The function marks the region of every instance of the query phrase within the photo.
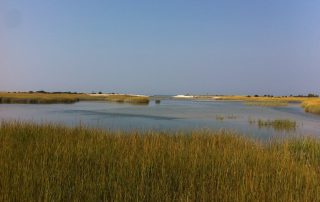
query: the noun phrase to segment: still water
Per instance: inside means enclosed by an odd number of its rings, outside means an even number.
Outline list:
[[[155,104],[153,100],[149,105],[137,105],[102,102],[80,102],[73,104],[30,105],[24,104],[0,104],[0,120],[17,120],[39,122],[50,122],[71,125],[76,125],[80,124],[92,127],[96,127],[114,130],[147,130],[151,129],[162,130],[173,130],[206,129],[213,129],[218,130],[223,129],[234,130],[247,135],[262,138],[268,138],[273,136],[293,134],[300,135],[320,135],[320,116],[305,113],[301,107],[297,104],[293,104],[286,107],[269,107],[247,106],[241,102],[227,101],[209,101],[173,100],[161,100],[161,104]],[[256,120],[259,119],[268,120],[281,119],[286,119],[295,120],[298,125],[297,129],[293,132],[277,131],[272,128],[260,128],[255,124],[249,124],[249,120]],[[224,117],[222,120],[216,117]]]

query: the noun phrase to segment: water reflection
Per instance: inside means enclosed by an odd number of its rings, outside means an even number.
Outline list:
[[[203,102],[172,100],[161,100],[161,104],[157,104],[153,101],[146,105],[134,105],[121,103],[97,102],[81,102],[73,104],[34,105],[18,104],[0,104],[0,120],[23,120],[39,122],[52,122],[70,125],[77,125],[80,123],[93,127],[104,128],[114,130],[148,130],[152,129],[159,130],[186,130],[203,128],[219,130],[224,128],[238,131],[244,134],[257,137],[266,138],[273,136],[291,134],[316,135],[320,135],[320,116],[304,113],[299,105],[291,104],[286,107],[271,108],[245,105],[240,102],[215,101],[211,102]],[[275,120],[289,120],[297,123],[295,127],[288,129],[281,124],[271,122]],[[249,119],[258,121],[255,123],[250,123]]]

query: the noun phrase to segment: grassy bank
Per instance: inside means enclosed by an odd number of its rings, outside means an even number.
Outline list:
[[[252,101],[246,101],[245,104],[249,106],[254,106],[269,107],[278,107],[287,106],[288,104],[288,102],[282,101],[254,101],[256,102]]]
[[[232,133],[222,132],[194,131],[189,134],[179,134],[152,132],[141,134],[134,132],[105,132],[97,130],[81,128],[68,128],[51,125],[41,125],[14,123],[2,123],[0,127],[0,201],[7,201],[181,201],[320,201],[320,140],[308,138],[269,143],[261,143]]]
[[[306,97],[259,97],[249,96],[251,97],[245,96],[221,96],[217,99],[219,100],[223,100],[240,101],[244,101],[247,105],[264,106],[268,107],[285,106],[289,104],[287,103],[301,103],[301,105],[304,109],[307,112],[316,114],[320,114],[320,98]]]
[[[0,104],[11,104],[9,103],[16,104],[43,104],[66,103],[74,103],[80,101],[108,101],[121,102],[141,104],[145,104],[149,103],[149,97],[145,96],[145,97],[140,96],[112,94],[104,96],[95,96],[83,93],[74,94],[64,93],[0,93]]]
[[[302,107],[304,108],[306,112],[314,113],[315,114],[319,114],[320,116],[320,100],[319,100],[313,99],[315,100],[307,100],[302,103]]]

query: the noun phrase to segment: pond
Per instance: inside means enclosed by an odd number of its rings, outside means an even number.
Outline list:
[[[151,101],[149,105],[136,105],[105,102],[80,102],[73,104],[48,104],[44,105],[40,104],[0,104],[0,120],[12,120],[31,121],[39,123],[46,122],[64,124],[73,126],[81,124],[87,126],[115,130],[176,130],[181,131],[185,130],[210,129],[218,130],[225,129],[237,131],[243,134],[264,139],[275,136],[292,135],[320,135],[320,116],[305,113],[299,104],[292,104],[282,107],[270,107],[248,106],[241,102],[231,101],[200,101],[163,99],[160,104],[156,104],[155,101]],[[296,122],[296,127],[292,130],[278,130],[272,127],[260,127],[256,124],[251,123],[256,120],[276,120],[278,119],[288,119]]]

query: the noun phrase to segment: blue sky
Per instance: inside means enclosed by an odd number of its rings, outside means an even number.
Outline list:
[[[320,93],[320,1],[276,0],[264,1],[260,0],[234,1],[213,1],[180,0],[144,1],[52,0],[0,0],[0,90],[13,90],[84,91],[88,92],[95,91],[152,94],[175,94],[182,93],[205,94],[293,94],[313,92]]]

